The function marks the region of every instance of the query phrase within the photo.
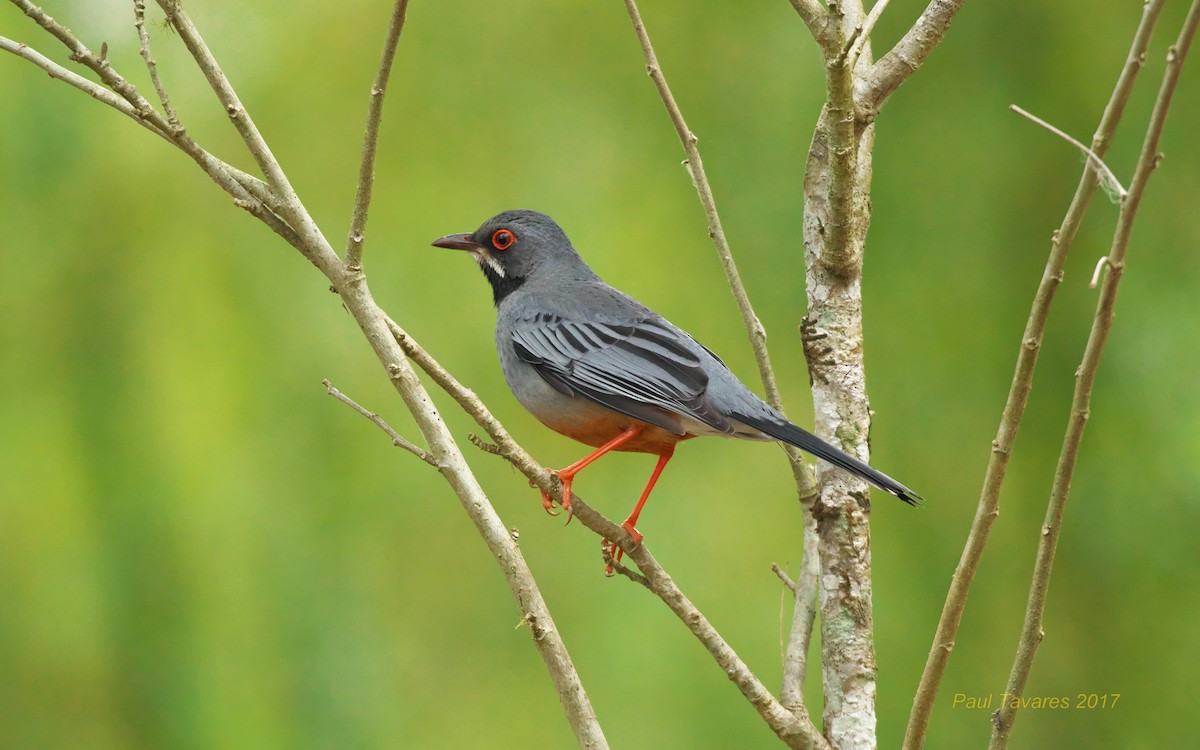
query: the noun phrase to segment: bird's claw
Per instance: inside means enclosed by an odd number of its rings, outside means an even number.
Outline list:
[[[559,478],[562,487],[563,499],[561,505],[563,509],[567,512],[567,524],[573,517],[573,511],[571,501],[571,481],[574,477],[565,477],[557,470],[547,468],[546,470],[552,475]],[[560,514],[554,510],[554,501],[548,493],[540,490],[543,508],[548,515],[555,516]],[[531,487],[536,486],[532,480],[529,483]]]

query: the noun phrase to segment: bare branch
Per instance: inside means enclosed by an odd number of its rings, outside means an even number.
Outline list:
[[[374,167],[384,99],[409,0],[396,0],[385,41],[381,59],[371,90],[355,202],[346,244],[346,264],[352,268],[360,267],[365,226],[367,221],[374,179]]]
[[[1065,132],[1042,119],[1030,113],[1017,105],[1012,104],[1009,109],[1048,130],[1071,144],[1084,153],[1087,158],[1088,163],[1099,175],[1103,184],[1120,198],[1124,197],[1127,192],[1105,161],[1096,154],[1093,150]]]
[[[951,654],[968,595],[992,525],[999,512],[999,498],[1011,454],[1031,389],[1033,374],[1055,292],[1061,280],[1067,255],[1098,184],[1095,170],[1089,167],[1083,170],[1076,192],[1059,229],[1055,232],[1047,263],[1036,293],[1018,351],[1016,367],[996,437],[993,442],[977,509],[961,558],[955,570],[926,664],[914,700],[904,742],[905,749],[922,748],[939,687]],[[1164,0],[1151,0],[1145,6],[1125,63],[1092,141],[1092,149],[1100,158],[1106,153],[1144,61],[1145,54]]]
[[[325,379],[321,383],[326,387],[327,393],[348,406],[372,422],[391,438],[393,445],[404,449],[434,467],[438,466],[436,459],[430,454],[402,436],[392,428],[378,414],[368,410],[333,386],[329,380]]]
[[[1160,160],[1158,146],[1182,67],[1200,22],[1200,0],[1193,0],[1176,42],[1168,49],[1166,66],[1128,194],[1123,199],[1108,259],[1110,271],[1106,276],[1081,364],[1077,371],[1071,411],[1054,479],[1044,524],[1040,535],[1034,573],[1020,640],[1005,692],[1013,696],[1022,696],[1038,646],[1043,638],[1042,621],[1054,558],[1083,433],[1090,414],[1092,390],[1105,344],[1113,322],[1115,302],[1134,221],[1149,178]],[[1004,701],[993,717],[993,730],[988,750],[1005,750],[1017,711],[1017,701]]]
[[[29,46],[4,37],[0,37],[0,48],[28,61],[45,71],[50,77],[66,83],[124,114],[146,129],[171,143],[171,137],[158,127],[153,121],[143,117],[136,107],[120,96],[110,90],[59,65],[41,54]]]
[[[893,92],[923,64],[946,33],[955,15],[963,4],[964,0],[932,0],[915,23],[899,42],[873,65],[869,77],[856,96],[860,116],[869,120],[873,118]]]

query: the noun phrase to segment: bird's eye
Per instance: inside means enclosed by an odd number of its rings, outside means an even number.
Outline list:
[[[514,244],[517,238],[510,230],[504,229],[499,229],[493,233],[491,240],[494,247],[498,250],[502,251],[506,250]]]

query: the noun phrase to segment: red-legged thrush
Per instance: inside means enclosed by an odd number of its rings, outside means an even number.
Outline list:
[[[529,210],[508,210],[488,220],[473,233],[448,235],[433,242],[434,246],[468,251],[475,257],[492,288],[497,311],[496,342],[503,375],[517,400],[543,424],[562,434],[599,449],[557,473],[563,485],[563,508],[570,511],[572,481],[576,473],[612,449],[656,454],[659,460],[634,510],[622,526],[638,541],[643,537],[634,528],[640,511],[678,442],[697,436],[713,435],[754,440],[781,440],[843,469],[913,506],[922,498],[898,482],[795,425],[749,390],[712,351],[644,305],[601,280],[577,253],[561,228],[547,215]],[[543,494],[543,506],[550,512],[552,500]]]

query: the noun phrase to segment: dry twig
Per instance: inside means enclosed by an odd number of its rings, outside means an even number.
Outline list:
[[[322,382],[328,394],[348,406],[373,423],[391,438],[393,445],[404,449],[428,464],[435,467],[438,465],[436,459],[430,454],[402,436],[389,425],[376,413],[368,410],[333,386],[329,380],[325,378]]]

